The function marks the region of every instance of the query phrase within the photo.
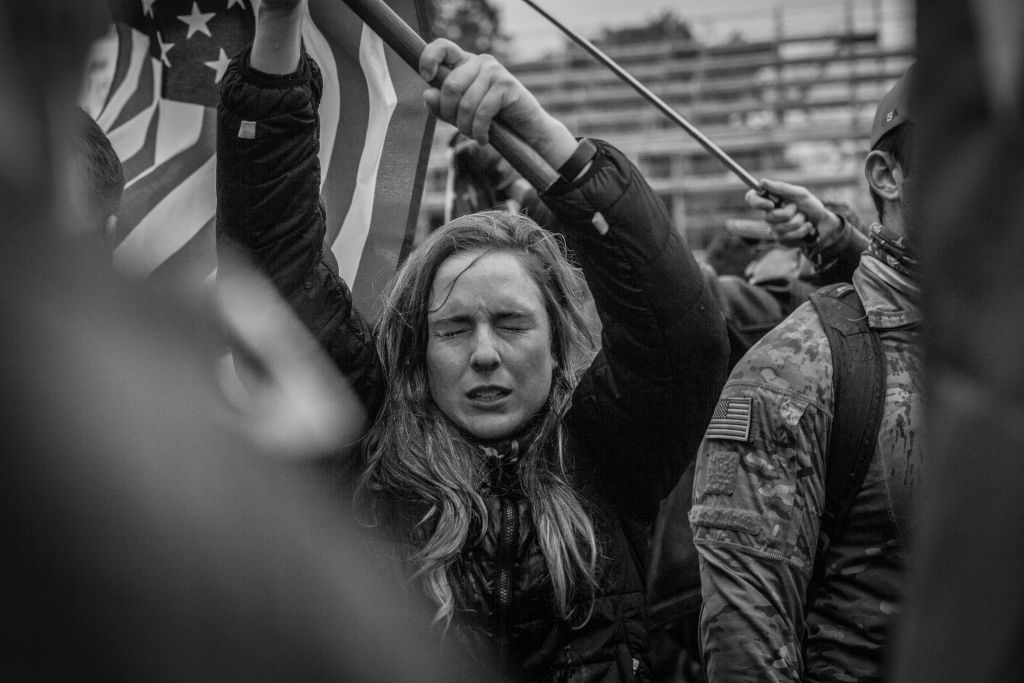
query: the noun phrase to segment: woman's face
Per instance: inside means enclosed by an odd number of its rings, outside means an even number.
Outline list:
[[[442,263],[434,279],[428,317],[427,367],[431,394],[438,407],[458,426],[478,439],[490,440],[511,437],[544,406],[551,388],[553,365],[550,323],[540,289],[516,256],[506,252],[492,252],[480,257],[481,251],[454,254]]]

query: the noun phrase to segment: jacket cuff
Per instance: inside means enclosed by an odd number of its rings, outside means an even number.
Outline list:
[[[590,159],[589,167],[581,174],[571,179],[561,177],[543,193],[543,197],[560,198],[584,186],[596,173],[601,166],[607,159],[607,143],[600,140],[587,138],[596,148],[596,152]],[[586,139],[581,137],[578,141]]]
[[[303,52],[297,70],[290,74],[269,74],[255,69],[249,65],[250,46],[233,58],[221,83],[221,104],[238,116],[247,120],[261,120],[270,116],[304,110],[312,102],[315,107],[319,106],[322,93],[322,81],[319,68],[311,57]]]
[[[302,51],[297,69],[289,74],[270,74],[256,69],[250,65],[250,57],[252,49],[251,45],[237,55],[239,73],[242,79],[246,82],[262,89],[289,88],[308,84],[312,76],[312,67],[313,61],[306,52]]]
[[[571,181],[563,179],[557,181],[541,195],[541,199],[551,207],[562,219],[589,222],[596,212],[602,212],[615,205],[632,182],[631,171],[632,167],[628,159],[612,146],[600,139],[590,139],[598,149],[587,170]],[[610,195],[609,190],[615,193]]]
[[[826,241],[820,241],[804,249],[806,256],[811,260],[817,273],[835,266],[838,261],[852,259],[859,260],[859,254],[866,248],[867,244],[859,217],[845,204],[826,202],[826,207],[838,216],[840,223],[839,229]]]

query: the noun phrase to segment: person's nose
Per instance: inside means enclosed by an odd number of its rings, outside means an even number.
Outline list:
[[[480,325],[474,333],[470,362],[473,369],[479,372],[493,371],[500,363],[500,357],[493,329],[487,325]]]

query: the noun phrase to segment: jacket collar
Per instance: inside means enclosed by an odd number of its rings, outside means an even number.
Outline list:
[[[862,255],[860,264],[854,273],[852,282],[864,306],[871,327],[878,329],[892,329],[919,326],[923,319],[920,302],[920,286],[917,278],[895,269],[869,252]]]

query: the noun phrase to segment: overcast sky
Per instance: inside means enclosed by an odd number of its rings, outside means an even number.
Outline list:
[[[700,38],[711,41],[725,38],[733,29],[749,33],[769,30],[775,9],[781,10],[788,26],[805,26],[815,23],[842,21],[847,7],[851,7],[858,25],[871,22],[877,7],[888,30],[902,35],[913,27],[908,20],[911,16],[912,0],[534,0],[557,19],[575,31],[591,38],[602,27],[610,25],[628,25],[642,23],[669,10],[689,21]],[[532,8],[520,0],[489,0],[501,11],[503,30],[513,37],[516,57],[530,57],[559,44],[559,33]]]

